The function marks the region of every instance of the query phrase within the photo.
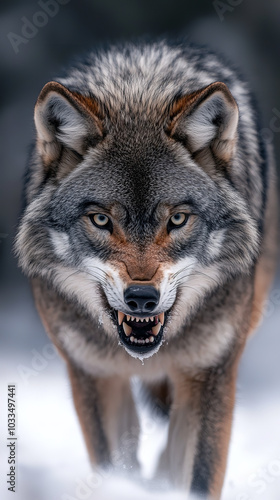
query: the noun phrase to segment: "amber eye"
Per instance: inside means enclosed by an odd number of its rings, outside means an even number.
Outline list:
[[[174,214],[169,220],[169,225],[170,229],[175,228],[173,229],[178,228],[182,226],[187,222],[187,218],[188,218],[187,214],[178,212],[180,213],[178,213]]]
[[[109,226],[111,226],[111,222],[109,218],[106,215],[97,213],[98,214],[90,214],[89,216],[92,223],[96,226],[101,229],[109,229]]]

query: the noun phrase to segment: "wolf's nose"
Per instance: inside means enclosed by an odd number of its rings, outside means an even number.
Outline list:
[[[124,300],[132,312],[137,313],[150,313],[154,311],[159,302],[160,293],[152,286],[148,285],[131,285],[125,290],[124,295]]]

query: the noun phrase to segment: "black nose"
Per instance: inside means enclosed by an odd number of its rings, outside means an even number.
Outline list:
[[[152,286],[148,285],[131,285],[125,290],[124,295],[124,300],[132,312],[137,313],[150,313],[154,311],[159,302],[160,293]]]

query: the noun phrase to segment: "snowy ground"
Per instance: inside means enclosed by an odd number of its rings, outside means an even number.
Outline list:
[[[48,339],[44,336],[44,343],[31,345],[28,349],[15,351],[14,342],[7,344],[0,356],[0,500],[93,500],[132,500],[173,500],[186,499],[185,495],[179,492],[151,492],[141,485],[136,485],[126,480],[90,470],[79,425],[73,407],[68,380],[63,363],[54,351]],[[249,342],[241,363],[236,407],[228,466],[222,500],[280,500],[280,399],[279,338],[280,312],[277,295],[270,299],[263,324],[254,338]],[[6,475],[8,471],[6,388],[9,383],[16,383],[17,399],[17,490],[15,494],[7,491]],[[139,454],[143,467],[144,476],[149,479],[156,462],[156,455],[163,445],[166,437],[166,428],[157,426],[152,417],[143,414],[143,430]]]

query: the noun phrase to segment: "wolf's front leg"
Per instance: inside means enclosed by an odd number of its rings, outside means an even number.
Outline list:
[[[137,450],[139,431],[139,425],[129,381],[116,377],[101,378],[93,377],[72,364],[68,363],[68,369],[71,382],[74,401],[92,464],[108,467],[112,466],[116,469],[126,471],[131,475],[138,472]]]
[[[219,500],[221,493],[226,465],[235,395],[236,363],[230,365],[209,370],[194,378],[189,378],[182,374],[178,374],[173,381],[174,387],[174,401],[171,412],[167,447],[161,458],[158,469],[158,477],[162,477],[167,473],[169,479],[174,486],[184,489],[204,499]]]

